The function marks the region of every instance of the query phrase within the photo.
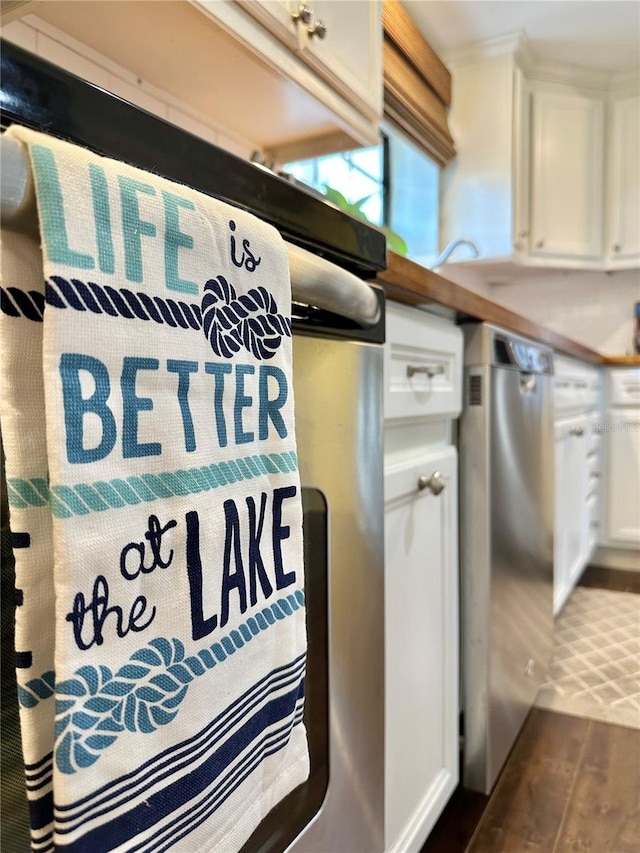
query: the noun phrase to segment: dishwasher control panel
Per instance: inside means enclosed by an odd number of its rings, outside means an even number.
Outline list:
[[[494,363],[504,365],[510,365],[524,371],[539,373],[551,373],[552,359],[551,354],[531,343],[505,336],[494,335]]]

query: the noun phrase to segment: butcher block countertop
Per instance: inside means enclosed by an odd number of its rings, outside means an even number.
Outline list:
[[[614,366],[640,366],[640,356],[605,356],[585,346],[520,315],[497,303],[463,286],[450,281],[438,274],[394,252],[389,252],[387,269],[377,274],[376,281],[381,284],[388,298],[408,304],[427,306],[434,303],[454,310],[460,319],[466,318],[489,322],[543,343],[562,353],[589,362]]]

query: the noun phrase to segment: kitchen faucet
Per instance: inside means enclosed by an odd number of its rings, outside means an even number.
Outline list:
[[[435,269],[445,263],[456,248],[462,245],[468,246],[472,252],[472,258],[476,258],[481,254],[478,247],[472,240],[461,238],[451,240],[433,262],[430,268]]]

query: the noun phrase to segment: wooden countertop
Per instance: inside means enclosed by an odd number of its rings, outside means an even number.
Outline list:
[[[557,351],[593,363],[624,366],[640,366],[640,356],[605,356],[581,344],[542,326],[477,293],[451,281],[432,271],[394,252],[388,252],[388,269],[377,274],[376,281],[381,284],[388,298],[404,303],[425,306],[432,302],[453,309],[460,319],[467,317],[493,323],[548,345]]]

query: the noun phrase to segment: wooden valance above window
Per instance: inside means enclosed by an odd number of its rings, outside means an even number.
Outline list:
[[[431,157],[444,167],[455,157],[455,147],[447,125],[447,110],[451,101],[451,74],[416,27],[399,0],[383,0],[384,42],[383,49],[384,89],[384,116],[394,123]]]

